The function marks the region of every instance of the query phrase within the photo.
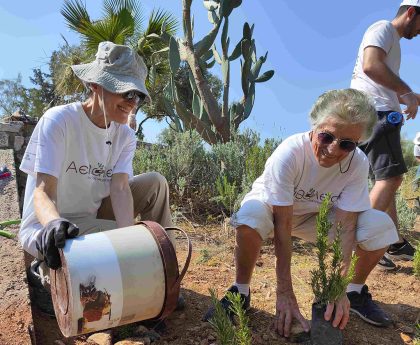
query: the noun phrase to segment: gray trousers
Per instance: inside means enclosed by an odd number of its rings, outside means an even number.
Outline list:
[[[151,172],[138,175],[129,180],[129,183],[133,198],[134,218],[139,217],[143,220],[148,220],[156,222],[164,227],[168,227],[172,226],[169,202],[169,188],[166,179],[160,174],[155,172]],[[69,221],[73,223],[79,227],[79,236],[107,230],[116,229],[117,225],[111,203],[111,198],[108,197],[103,200],[96,217],[92,216],[88,217],[67,217]]]

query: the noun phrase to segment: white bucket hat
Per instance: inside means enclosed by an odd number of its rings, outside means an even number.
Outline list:
[[[420,0],[403,0],[400,5],[400,7],[403,6],[415,6],[420,7]]]
[[[420,145],[420,132],[417,132],[415,137],[413,141],[414,144],[416,145]]]
[[[147,76],[147,68],[141,57],[129,47],[124,45],[118,45],[107,41],[99,43],[95,61],[90,63],[71,66],[76,76],[84,82],[98,84],[108,91],[114,93],[124,93],[130,91],[136,91],[146,95],[146,99],[149,103],[151,99],[145,85],[145,80]]]

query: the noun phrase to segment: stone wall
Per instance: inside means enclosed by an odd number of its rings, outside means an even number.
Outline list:
[[[12,121],[6,123],[0,122],[0,150],[9,149],[13,149],[16,171],[16,177],[18,190],[20,213],[22,210],[26,180],[27,175],[19,170],[19,167],[31,135],[34,129],[35,125],[19,121]],[[0,166],[5,165],[6,162],[0,162]]]

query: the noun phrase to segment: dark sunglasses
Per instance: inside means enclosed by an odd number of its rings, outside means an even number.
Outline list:
[[[357,146],[358,143],[350,140],[344,139],[338,139],[333,135],[327,132],[319,132],[317,136],[319,142],[324,145],[328,145],[334,142],[334,141],[338,141],[340,149],[347,152],[351,152],[355,150]]]
[[[134,101],[137,105],[141,105],[144,102],[145,96],[144,94],[136,92],[137,91],[128,91],[128,92],[121,94],[121,97],[128,101]]]

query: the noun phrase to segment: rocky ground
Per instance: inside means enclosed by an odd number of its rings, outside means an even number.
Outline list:
[[[120,327],[106,333],[66,339],[60,333],[56,320],[33,308],[32,312],[29,304],[27,284],[23,264],[23,254],[16,240],[0,238],[0,258],[1,262],[0,279],[0,345],[30,344],[28,329],[34,326],[38,345],[67,345],[98,344],[138,345],[152,343],[156,345],[206,345],[217,344],[215,333],[209,324],[201,321],[203,315],[211,303],[209,288],[215,289],[220,297],[234,280],[234,264],[233,260],[234,238],[233,230],[225,224],[201,225],[186,223],[178,225],[187,231],[192,240],[194,248],[189,270],[183,282],[182,291],[187,303],[185,310],[174,312],[166,321],[166,329],[162,331],[158,326],[154,331],[149,325],[145,328],[137,324]],[[409,344],[416,345],[413,340],[416,336],[415,325],[420,316],[420,281],[413,276],[411,262],[398,262],[398,268],[393,272],[383,272],[376,268],[370,276],[367,283],[374,298],[392,317],[394,323],[392,327],[384,329],[371,326],[353,316],[344,332],[344,343],[348,345],[390,345]],[[249,315],[253,344],[290,344],[287,339],[277,336],[271,327],[275,304],[275,278],[273,245],[267,242],[258,261],[252,284],[252,308]],[[292,273],[294,287],[297,298],[305,317],[310,318],[310,311],[313,295],[310,286],[310,271],[316,266],[315,248],[296,239],[293,244]],[[16,216],[16,195],[14,195],[13,179],[0,182],[0,221]],[[420,241],[420,217],[417,224],[406,236],[414,241]],[[180,244],[178,250],[181,264],[187,251]],[[17,227],[12,227],[10,231],[17,232]]]
[[[89,344],[112,344],[125,339],[132,339],[117,344],[121,345],[146,344],[152,341],[155,345],[174,344],[208,345],[216,343],[216,335],[209,325],[200,320],[210,304],[209,289],[214,288],[220,296],[231,283],[234,275],[233,252],[233,233],[231,229],[221,226],[193,226],[182,224],[193,240],[194,250],[190,268],[184,280],[182,292],[187,302],[185,310],[173,313],[166,321],[166,331],[158,331],[158,335],[150,330],[138,329],[138,324],[121,327],[113,330],[112,334],[95,335],[109,340],[88,341],[88,336],[66,339],[61,336],[56,321],[34,309],[33,316],[39,345],[60,344],[76,345]],[[398,262],[398,269],[394,272],[385,272],[375,269],[367,282],[374,297],[385,310],[392,316],[394,323],[392,327],[385,329],[373,327],[352,316],[351,320],[344,333],[345,344],[366,344],[383,345],[412,344],[415,336],[415,324],[420,312],[420,283],[412,274],[412,263]],[[258,262],[252,285],[252,309],[250,315],[250,325],[253,336],[253,344],[290,344],[287,340],[276,335],[271,326],[274,311],[275,295],[275,280],[273,246],[267,243]],[[310,318],[310,306],[313,297],[310,286],[310,270],[314,267],[316,260],[313,247],[298,240],[294,241],[294,255],[292,261],[292,273],[296,295],[305,317]],[[25,314],[19,311],[19,299],[14,298],[15,305],[2,311],[1,323],[1,334],[7,334],[9,328],[15,328],[16,321],[25,324]],[[15,295],[6,295],[6,301],[2,297],[2,305],[17,296],[24,281],[17,278],[12,285]],[[416,227],[418,231],[410,234],[414,238],[420,239],[420,227]],[[17,338],[15,342],[2,343],[0,337],[0,344],[21,344]],[[184,257],[185,251],[179,246],[180,258]],[[10,246],[15,246],[9,240],[1,245]],[[0,286],[11,284],[1,279]]]

